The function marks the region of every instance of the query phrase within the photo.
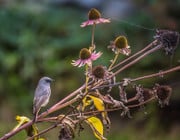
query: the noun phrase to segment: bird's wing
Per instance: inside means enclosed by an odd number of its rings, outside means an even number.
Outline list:
[[[41,107],[46,105],[48,103],[50,94],[51,92],[50,86],[38,86],[35,91],[35,94],[33,104],[33,111],[34,113],[38,111]]]
[[[49,85],[45,85],[45,86],[40,85],[38,86],[37,87],[35,91],[35,97],[39,97],[50,93],[51,92],[50,87]]]

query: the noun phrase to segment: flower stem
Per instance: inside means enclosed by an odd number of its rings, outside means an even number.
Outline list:
[[[86,69],[86,75],[85,88],[85,93],[89,92],[88,91],[88,84],[89,78],[88,73],[89,67],[87,63],[85,67]]]
[[[114,71],[114,75],[113,73],[109,78],[110,78],[118,74],[124,70],[128,68],[139,61],[140,60],[144,58],[146,56],[162,48],[164,46],[160,45],[156,47],[149,50],[141,55],[137,58],[133,60],[121,68],[119,69],[115,72]]]
[[[94,40],[95,32],[95,28],[96,24],[94,23],[92,27],[92,31],[91,42],[92,51],[95,50]]]
[[[119,55],[119,51],[115,56],[111,64],[108,69],[108,70],[112,70],[111,69],[117,60],[117,59]]]

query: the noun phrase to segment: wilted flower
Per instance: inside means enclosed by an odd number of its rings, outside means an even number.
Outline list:
[[[110,42],[110,46],[109,44],[108,48],[111,48],[114,53],[115,51],[116,55],[117,53],[121,53],[128,56],[131,52],[130,47],[128,44],[127,40],[125,36],[118,36],[114,41]]]
[[[178,45],[180,36],[178,32],[166,30],[156,30],[156,35],[154,36],[155,40],[156,38],[159,44],[163,46],[166,53],[167,54],[173,54],[175,49],[176,49],[177,45]]]
[[[107,70],[105,69],[106,68],[100,65],[99,66],[95,66],[92,70],[92,76],[96,79],[104,79],[107,72]]]
[[[80,67],[86,65],[84,64],[89,64],[87,65],[91,64],[91,62],[99,58],[102,54],[101,52],[95,53],[97,52],[90,52],[87,48],[83,48],[83,50],[82,48],[79,54],[79,59],[78,60],[74,60],[72,61],[72,65]]]
[[[63,125],[60,130],[59,135],[59,140],[72,140],[74,137],[74,133],[72,129],[68,126],[67,125]]]
[[[161,106],[162,108],[164,105],[168,105],[169,104],[169,100],[172,93],[172,88],[170,86],[166,85],[162,85],[156,84],[154,88],[154,91],[159,102],[159,103]]]
[[[102,23],[108,23],[111,21],[109,19],[101,18],[101,14],[97,9],[93,8],[89,11],[88,16],[89,20],[86,21],[81,24],[81,27],[85,27],[89,25],[92,25]]]
[[[116,80],[116,77],[111,75],[113,75],[113,72],[109,71],[108,71],[106,67],[101,65],[99,65],[94,67],[93,66],[92,71],[88,71],[88,76],[94,80],[96,81],[103,80],[104,82],[104,84],[109,85],[114,84]],[[108,86],[107,92],[110,92],[112,88],[112,86]],[[110,77],[112,78],[109,78]]]
[[[120,99],[121,101],[127,103],[127,94],[125,90],[125,87],[127,86],[124,86],[120,85],[119,87],[119,91]]]
[[[139,86],[136,86],[136,90],[137,94],[136,92],[136,97],[140,103],[144,102],[152,98],[154,94],[153,90],[146,88],[141,87],[141,85],[137,85]]]

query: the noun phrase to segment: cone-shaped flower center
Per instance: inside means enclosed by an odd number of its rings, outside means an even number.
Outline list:
[[[95,77],[96,78],[100,79],[104,78],[105,74],[105,71],[103,67],[101,66],[97,66],[93,68],[92,73]]]
[[[101,18],[101,14],[100,13],[97,9],[93,8],[89,11],[88,16],[90,21],[91,20],[95,20]]]
[[[127,40],[125,36],[120,36],[116,38],[114,42],[115,46],[120,49],[125,48],[128,46]]]
[[[83,48],[83,50],[82,48],[79,54],[79,58],[83,60],[88,59],[91,57],[91,53],[90,52],[87,48]]]

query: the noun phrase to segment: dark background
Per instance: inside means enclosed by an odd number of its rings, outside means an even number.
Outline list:
[[[99,0],[40,0],[37,2],[34,0],[0,0],[0,136],[12,129],[16,124],[15,115],[24,115],[32,118],[32,101],[35,88],[40,77],[46,75],[56,80],[52,87],[52,96],[47,108],[49,107],[65,96],[79,87],[84,81],[83,68],[76,68],[71,65],[71,61],[78,58],[79,49],[89,46],[91,39],[91,27],[80,28],[80,24],[87,19],[87,13],[89,9],[95,7],[101,11],[103,17],[111,18],[111,24],[97,25],[95,36],[95,42],[97,46],[97,50],[103,52],[103,58],[99,59],[96,63],[107,65],[112,57],[112,52],[107,50],[110,41],[119,35],[124,35],[128,38],[133,54],[147,45],[152,41],[155,34],[155,29],[167,29],[179,31],[180,27],[180,0],[149,0],[145,1],[141,0],[111,0],[107,1]],[[162,78],[158,77],[137,82],[137,84],[141,84],[146,87],[151,87],[156,83],[166,84],[172,86],[173,92],[170,102],[170,105],[162,109],[156,102],[147,105],[144,111],[137,109],[132,111],[133,119],[122,118],[119,111],[110,113],[110,117],[112,121],[111,131],[106,135],[108,139],[119,140],[132,140],[136,139],[143,140],[167,140],[171,139],[176,140],[180,137],[179,130],[180,132],[180,99],[179,88],[180,84],[179,71],[167,75]],[[179,57],[180,52],[179,45],[172,59],[161,50],[147,57],[121,74],[119,79],[129,77],[133,78],[167,69],[173,66],[179,65],[180,61]],[[78,139],[95,139],[91,131],[87,127],[88,131],[84,131]],[[57,139],[59,129],[56,129],[46,134],[47,139]],[[12,138],[14,140],[25,139],[25,132],[22,132]],[[48,124],[38,126],[41,128],[48,126]],[[146,110],[147,114],[143,114]]]

